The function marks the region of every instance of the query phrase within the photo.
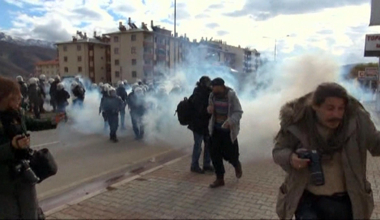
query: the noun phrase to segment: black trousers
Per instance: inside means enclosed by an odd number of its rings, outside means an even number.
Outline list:
[[[40,112],[41,114],[40,103],[37,101],[35,102],[30,103],[33,105],[33,111],[36,119],[40,119]]]
[[[311,193],[307,191],[305,191],[300,201],[297,209],[295,214],[296,220],[309,219],[343,219],[352,220],[353,218],[351,202],[349,197],[347,193],[343,193],[335,194],[331,196],[318,196]]]
[[[235,167],[239,164],[239,148],[237,139],[233,144],[230,137],[230,131],[225,131],[218,129],[214,129],[211,139],[210,151],[211,157],[212,162],[215,169],[215,172],[218,178],[224,177],[225,170],[223,162],[223,159],[227,161]]]
[[[119,120],[118,113],[114,114],[107,113],[107,117],[110,128],[110,138],[116,138],[116,134],[118,127]]]
[[[138,112],[132,111],[130,113],[132,124],[133,129],[136,138],[141,139],[144,137],[145,130],[144,129],[143,119],[143,115],[139,114]]]

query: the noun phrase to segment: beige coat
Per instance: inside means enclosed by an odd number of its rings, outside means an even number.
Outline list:
[[[376,129],[369,115],[358,101],[351,97],[349,108],[354,109],[353,113],[349,117],[349,121],[345,144],[342,151],[342,163],[346,180],[347,191],[351,200],[352,204],[354,219],[369,219],[372,213],[374,206],[373,196],[371,186],[366,177],[367,150],[374,156],[380,156],[380,134]],[[281,130],[275,140],[275,146],[273,150],[273,155],[274,161],[284,169],[287,174],[284,182],[279,189],[276,211],[280,219],[292,219],[304,190],[309,180],[309,169],[297,170],[290,165],[290,159],[291,155],[296,149],[301,147],[310,149],[306,131],[298,125],[305,117],[304,111],[306,106],[310,103],[311,93],[283,106],[280,113],[281,125]]]

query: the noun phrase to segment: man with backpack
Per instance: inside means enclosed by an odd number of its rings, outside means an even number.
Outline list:
[[[240,102],[235,92],[230,88],[225,86],[224,80],[220,78],[216,78],[211,82],[212,88],[212,92],[209,99],[208,113],[212,114],[209,126],[209,130],[211,137],[211,149],[210,147],[211,156],[217,178],[210,186],[210,188],[216,188],[224,185],[224,175],[225,171],[223,163],[223,158],[234,166],[235,170],[235,174],[237,178],[242,178],[242,167],[239,158],[239,150],[237,137],[240,129],[240,122],[243,112]]]
[[[210,115],[207,111],[209,97],[211,92],[211,86],[210,88],[211,81],[208,76],[202,76],[197,84],[196,88],[194,90],[192,95],[189,99],[193,112],[192,119],[189,124],[188,128],[193,131],[194,143],[192,158],[191,168],[191,172],[203,174],[205,171],[209,171],[213,172],[214,170],[211,165],[210,152],[209,154],[210,138],[208,128],[209,121]],[[203,169],[200,168],[199,163],[199,159],[201,155],[202,151],[202,140],[204,143],[204,148]]]

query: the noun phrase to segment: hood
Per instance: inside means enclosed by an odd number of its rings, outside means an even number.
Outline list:
[[[305,114],[305,110],[311,105],[313,93],[309,93],[301,97],[291,101],[282,106],[282,107],[280,111],[280,124],[282,128],[284,128],[296,123],[300,121],[304,118]],[[362,104],[355,98],[351,96],[349,96],[349,102],[346,111],[348,118],[350,118],[356,115],[357,111],[361,110],[362,111],[366,111]]]

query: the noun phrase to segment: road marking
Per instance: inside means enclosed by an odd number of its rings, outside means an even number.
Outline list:
[[[58,141],[54,142],[51,142],[38,145],[34,145],[31,147],[38,147],[36,148],[50,145],[61,143]]]

